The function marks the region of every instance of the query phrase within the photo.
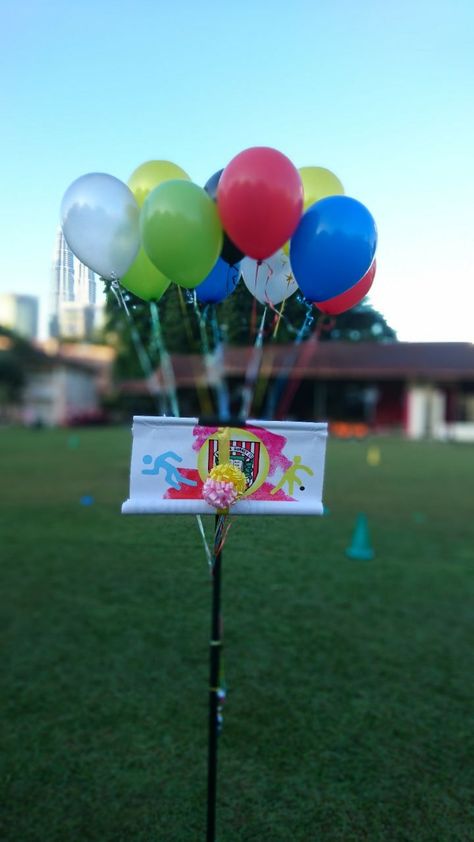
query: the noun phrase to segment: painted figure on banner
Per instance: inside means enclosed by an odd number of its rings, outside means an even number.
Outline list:
[[[197,486],[196,482],[182,475],[176,466],[169,464],[168,458],[178,462],[183,462],[182,457],[172,451],[168,451],[156,457],[154,461],[152,456],[148,454],[143,457],[143,463],[147,465],[153,464],[153,468],[149,469],[143,469],[141,474],[150,475],[158,475],[161,469],[165,474],[165,482],[175,490],[179,490],[181,484],[192,486]]]
[[[287,484],[288,486],[288,492],[290,496],[293,496],[294,490],[294,485],[297,484],[300,490],[304,492],[303,480],[297,475],[297,471],[305,471],[310,476],[314,476],[314,471],[306,465],[302,464],[302,456],[296,455],[292,464],[284,473],[279,483],[271,490],[270,494],[273,495]]]

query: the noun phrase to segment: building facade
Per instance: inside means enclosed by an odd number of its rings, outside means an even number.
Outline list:
[[[433,343],[319,342],[314,337],[298,346],[271,345],[264,348],[259,375],[253,390],[252,417],[300,420],[329,420],[334,434],[348,436],[378,432],[400,433],[411,439],[432,438],[449,441],[474,441],[474,343]],[[172,362],[182,416],[214,415],[216,411],[216,385],[209,382],[208,367],[203,357],[173,354]],[[231,401],[231,413],[237,416],[241,410],[246,381],[255,364],[252,347],[228,347],[222,359],[222,372]],[[121,391],[136,415],[154,411],[146,380],[122,382]],[[167,393],[159,371],[157,375],[161,393]]]
[[[38,331],[39,301],[37,297],[28,295],[22,295],[10,293],[0,294],[0,325],[9,329],[26,339],[36,339]]]
[[[52,275],[52,284],[49,326],[49,333],[51,337],[57,337],[79,339],[90,339],[100,326],[102,321],[103,307],[97,300],[97,281],[94,273],[78,260],[69,247],[60,228],[57,233],[53,258]]]

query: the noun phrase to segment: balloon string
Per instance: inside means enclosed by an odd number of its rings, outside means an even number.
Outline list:
[[[264,324],[267,311],[267,307],[265,305],[261,320],[260,325],[247,367],[242,397],[241,416],[245,421],[249,416],[253,400],[256,384],[262,361],[263,353],[263,348]]]
[[[268,285],[274,272],[273,268],[269,262],[265,261],[264,262],[267,268],[268,272],[265,282],[264,293],[265,304],[272,310],[275,315],[274,325],[272,337],[274,339],[277,335],[279,326],[281,321],[286,300],[288,296],[286,295],[281,305],[280,309],[278,309],[271,299],[268,293]],[[289,274],[287,280],[287,292],[293,278],[292,274]]]
[[[172,362],[170,355],[165,347],[157,303],[152,301],[149,305],[151,320],[153,344],[159,355],[161,374],[171,409],[171,414],[176,417],[180,416],[176,384]]]
[[[254,296],[252,305],[250,322],[249,327],[249,340],[253,338],[256,334],[257,309],[257,300]]]
[[[214,568],[215,559],[222,550],[224,546],[226,539],[232,525],[232,522],[227,511],[224,513],[219,515],[216,527],[214,539],[214,551],[213,553],[214,557],[213,566]]]
[[[249,329],[249,339],[253,338],[257,332],[256,328],[257,318],[257,299],[255,295],[254,295],[253,299],[250,322]],[[258,260],[255,265],[255,277],[254,281],[255,291],[257,290],[258,276],[259,271],[262,261]]]
[[[192,356],[190,362],[191,371],[197,396],[199,401],[201,414],[207,415],[212,414],[212,405],[206,384],[202,382],[199,366],[195,362]],[[194,344],[194,340],[191,321],[188,308],[185,301],[181,288],[178,286],[178,295],[183,316],[183,320],[190,350],[192,350]],[[194,304],[195,291],[187,291],[188,302]],[[202,333],[200,336],[202,345]]]
[[[138,359],[142,368],[149,391],[154,401],[158,411],[162,415],[166,414],[166,407],[162,393],[161,386],[148,354],[144,346],[118,281],[113,279],[109,286],[119,306],[125,313],[129,324],[132,341],[136,351]]]
[[[331,332],[334,328],[336,326],[337,320],[335,317],[327,316],[323,314],[320,314],[317,321],[316,332],[319,340],[323,332]]]
[[[305,318],[301,326],[296,335],[291,352],[286,360],[281,373],[275,381],[268,395],[264,415],[268,418],[274,418],[278,403],[286,386],[299,354],[301,344],[309,335],[314,320],[313,309],[312,305],[305,301],[306,312]]]
[[[268,354],[267,360],[263,360],[257,383],[255,388],[254,399],[254,406],[259,408],[259,414],[261,409],[270,378],[273,367],[273,357]],[[275,314],[272,333],[270,339],[270,344],[275,342],[286,301],[285,298],[281,305],[280,311],[276,311],[272,305]]]
[[[240,270],[239,265],[233,264],[229,265],[229,269],[227,273],[226,286],[226,291],[227,295],[231,294],[234,290],[238,282],[240,275]],[[230,279],[230,284],[229,281],[229,272],[232,272]]]
[[[277,315],[276,323],[273,331],[272,338],[274,340],[276,339],[281,321],[287,298],[284,298],[281,304],[280,310],[279,311]]]
[[[160,415],[166,415],[161,389],[156,396],[154,389],[154,385],[157,379],[152,364],[139,335],[121,288],[118,281],[112,281],[108,286],[112,292],[118,304],[124,311],[130,324],[132,339],[141,365],[147,380],[147,384],[153,397],[159,399],[159,406],[158,410]],[[169,357],[164,345],[159,317],[159,310],[153,301],[154,306],[150,308],[154,338],[158,348],[164,348],[165,354]],[[209,567],[212,571],[214,561],[206,539],[204,529],[200,515],[195,515]],[[171,369],[175,391],[176,401],[173,407],[176,418],[180,415],[173,372]],[[153,378],[151,382],[150,373]]]
[[[266,390],[269,382],[273,367],[273,356],[268,355],[267,360],[264,359],[258,381],[256,386],[254,402],[256,407],[261,408]],[[279,311],[275,309],[275,306],[270,303],[271,308],[275,314],[272,329],[272,334],[270,339],[270,343],[275,343],[281,321],[283,319],[289,332],[297,335],[300,331],[295,329],[283,312],[287,301],[286,297],[282,302]],[[264,416],[270,418],[273,416],[268,414]],[[274,411],[269,409],[268,411]]]
[[[212,553],[209,547],[206,536],[201,516],[198,514],[196,517],[198,527],[202,540],[209,568],[210,573],[212,574],[213,566],[214,563]]]
[[[288,384],[277,412],[276,417],[281,419],[285,416],[303,377],[305,365],[311,357],[321,338],[322,333],[332,329],[336,321],[332,317],[328,322],[325,315],[320,315],[318,318],[316,328],[313,335],[301,347],[301,353],[298,354],[298,365],[302,368],[298,377],[297,373]],[[307,314],[308,318],[310,314],[308,308]],[[307,303],[309,309],[312,306]],[[312,316],[310,325],[314,319]]]
[[[192,352],[194,344],[194,341],[188,312],[181,287],[177,284],[178,295],[180,303],[183,319],[184,324],[190,352]]]
[[[201,344],[203,352],[206,375],[207,389],[210,393],[213,385],[219,401],[219,391],[222,380],[222,373],[218,367],[218,363],[214,355],[210,350],[207,329],[207,310],[209,305],[205,306],[201,313],[197,299],[195,290],[193,293],[193,301],[194,309],[198,324],[200,333]],[[209,396],[206,391],[207,402],[209,406],[209,410],[212,411],[211,401]]]
[[[218,416],[223,419],[230,417],[230,399],[227,381],[225,376],[224,353],[224,345],[222,333],[217,318],[217,314],[215,305],[211,305],[211,314],[210,323],[213,339],[215,364],[218,375],[217,380],[217,390]]]
[[[267,268],[267,275],[265,280],[264,293],[264,298],[267,305],[276,313],[275,307],[269,296],[267,291],[269,283],[274,272],[270,263],[265,260],[265,265]]]

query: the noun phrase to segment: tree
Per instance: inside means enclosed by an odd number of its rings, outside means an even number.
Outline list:
[[[327,330],[321,330],[321,339],[328,341],[350,341],[354,342],[365,341],[379,342],[384,341],[396,341],[396,331],[389,326],[383,315],[372,307],[367,297],[362,302],[350,310],[337,316],[332,320],[327,320]]]
[[[116,372],[121,378],[142,377],[147,365],[157,366],[162,348],[172,353],[202,353],[206,345],[212,349],[216,341],[212,325],[213,305],[195,305],[193,291],[184,290],[172,284],[157,306],[159,324],[153,321],[151,305],[128,292],[123,294],[129,315],[110,290],[107,295],[105,332],[107,341],[112,342],[117,350]],[[305,340],[317,329],[322,341],[395,341],[396,334],[383,317],[366,299],[350,311],[332,319],[321,314],[297,293],[282,304],[267,308],[264,331],[265,340],[286,344],[294,342],[296,335]],[[263,307],[249,292],[241,281],[232,295],[216,307],[217,320],[224,340],[228,345],[252,345],[263,314]]]
[[[111,290],[107,290],[106,305],[106,321],[104,331],[104,337],[107,342],[114,345],[117,351],[116,372],[120,378],[142,377],[147,368],[158,364],[161,351],[188,353],[200,353],[201,341],[199,323],[188,293],[172,284],[158,304],[153,305],[127,292],[123,292],[123,303],[119,302]]]
[[[9,405],[17,403],[20,399],[25,382],[25,373],[27,365],[32,363],[39,355],[30,343],[9,329],[0,326],[0,407],[4,408]]]

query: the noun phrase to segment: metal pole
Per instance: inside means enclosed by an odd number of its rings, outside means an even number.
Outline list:
[[[216,812],[217,769],[218,727],[218,689],[220,668],[221,638],[221,610],[220,606],[221,592],[221,579],[222,551],[214,553],[214,561],[212,573],[212,611],[210,649],[209,717],[208,777],[207,828],[206,842],[215,842]],[[216,551],[218,538],[218,528],[220,521],[220,515],[215,516],[215,542],[214,547]]]
[[[215,842],[216,818],[217,775],[217,756],[219,729],[219,689],[221,650],[222,646],[221,633],[222,629],[221,616],[221,605],[222,537],[220,528],[225,511],[215,515],[215,528],[212,576],[212,606],[210,652],[209,695],[209,721],[207,827],[206,842]],[[218,460],[221,465],[229,461],[230,453],[230,428],[245,428],[247,422],[241,418],[230,418],[224,419],[212,417],[206,418],[200,418],[198,423],[202,426],[217,426],[216,437],[218,441]]]

